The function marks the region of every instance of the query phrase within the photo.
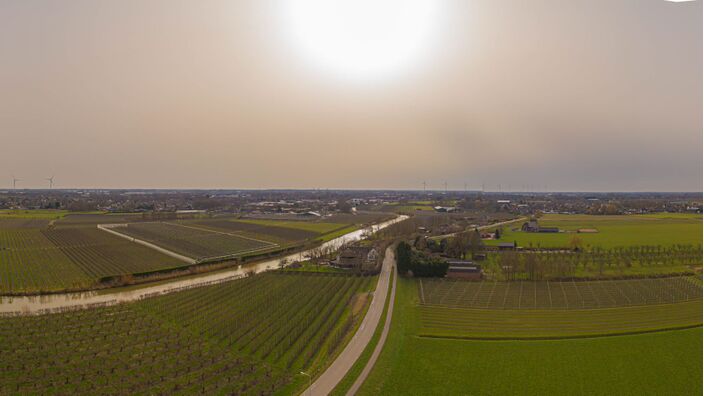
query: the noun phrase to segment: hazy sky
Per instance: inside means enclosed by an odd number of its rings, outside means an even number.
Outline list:
[[[438,190],[446,179],[450,188],[498,188],[574,191],[702,191],[702,1],[675,4],[659,0],[473,0],[440,2],[430,23],[412,24],[433,31],[416,46],[419,34],[402,33],[399,45],[422,47],[407,66],[397,71],[351,79],[327,71],[304,51],[284,1],[65,0],[1,0],[0,5],[0,188],[12,186],[12,175],[24,180],[17,186],[42,188],[53,173],[57,187],[165,188],[421,188],[423,180]],[[330,47],[339,54],[363,53],[368,43],[343,41]],[[368,29],[366,21],[348,37],[366,39],[381,26],[397,26],[386,19]],[[383,61],[393,51],[380,51],[373,59]]]

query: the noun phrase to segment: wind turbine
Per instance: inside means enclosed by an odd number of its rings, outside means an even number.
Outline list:
[[[49,189],[52,189],[53,187],[53,185],[54,175],[50,176],[52,177],[46,178],[45,179],[45,180],[49,181]]]
[[[13,180],[13,190],[16,189],[16,183],[17,181],[21,181],[22,180],[15,177],[13,176],[15,175],[12,176]]]

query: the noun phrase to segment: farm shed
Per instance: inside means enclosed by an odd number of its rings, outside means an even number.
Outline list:
[[[539,227],[538,232],[541,233],[556,233],[560,232],[559,228],[557,227]]]
[[[497,245],[499,250],[514,250],[516,247],[516,243],[514,242],[502,242]]]
[[[476,280],[480,280],[482,277],[481,265],[475,263],[471,261],[459,260],[445,260],[449,265],[446,277],[451,278],[458,278]]]
[[[556,233],[560,232],[559,227],[541,227],[537,220],[531,220],[522,224],[522,228],[521,226],[521,231],[526,232],[530,232],[535,233],[533,232],[544,233]]]

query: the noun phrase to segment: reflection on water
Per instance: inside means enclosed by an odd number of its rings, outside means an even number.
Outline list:
[[[177,279],[156,285],[133,288],[126,290],[116,289],[112,292],[103,290],[99,293],[95,291],[42,295],[36,296],[13,296],[0,297],[0,315],[37,314],[82,308],[86,308],[110,305],[123,302],[132,301],[187,289],[230,281],[245,276],[247,272],[261,272],[271,269],[278,268],[281,261],[291,262],[304,260],[315,250],[321,247],[311,249],[283,257],[279,257],[258,263],[249,264],[228,270],[181,279]],[[369,231],[365,229],[359,229],[322,244],[322,248],[336,248],[346,243],[363,239]],[[370,231],[374,232],[407,218],[407,216],[400,216],[394,219],[372,226]]]

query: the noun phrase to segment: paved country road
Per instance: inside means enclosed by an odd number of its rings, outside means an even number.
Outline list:
[[[369,308],[361,324],[356,333],[341,353],[322,375],[307,389],[301,395],[317,395],[321,396],[329,394],[348,372],[371,340],[382,315],[389,286],[391,274],[395,267],[395,259],[393,250],[390,246],[386,251],[379,279]],[[384,332],[388,332],[390,315],[387,315]],[[393,293],[389,307],[393,307]],[[381,339],[376,348],[384,344]]]
[[[363,370],[348,391],[346,396],[354,396],[365,381],[375,364],[382,350],[389,332],[391,323],[394,305],[395,295],[397,276],[394,276],[387,314],[381,336],[369,360]]]

